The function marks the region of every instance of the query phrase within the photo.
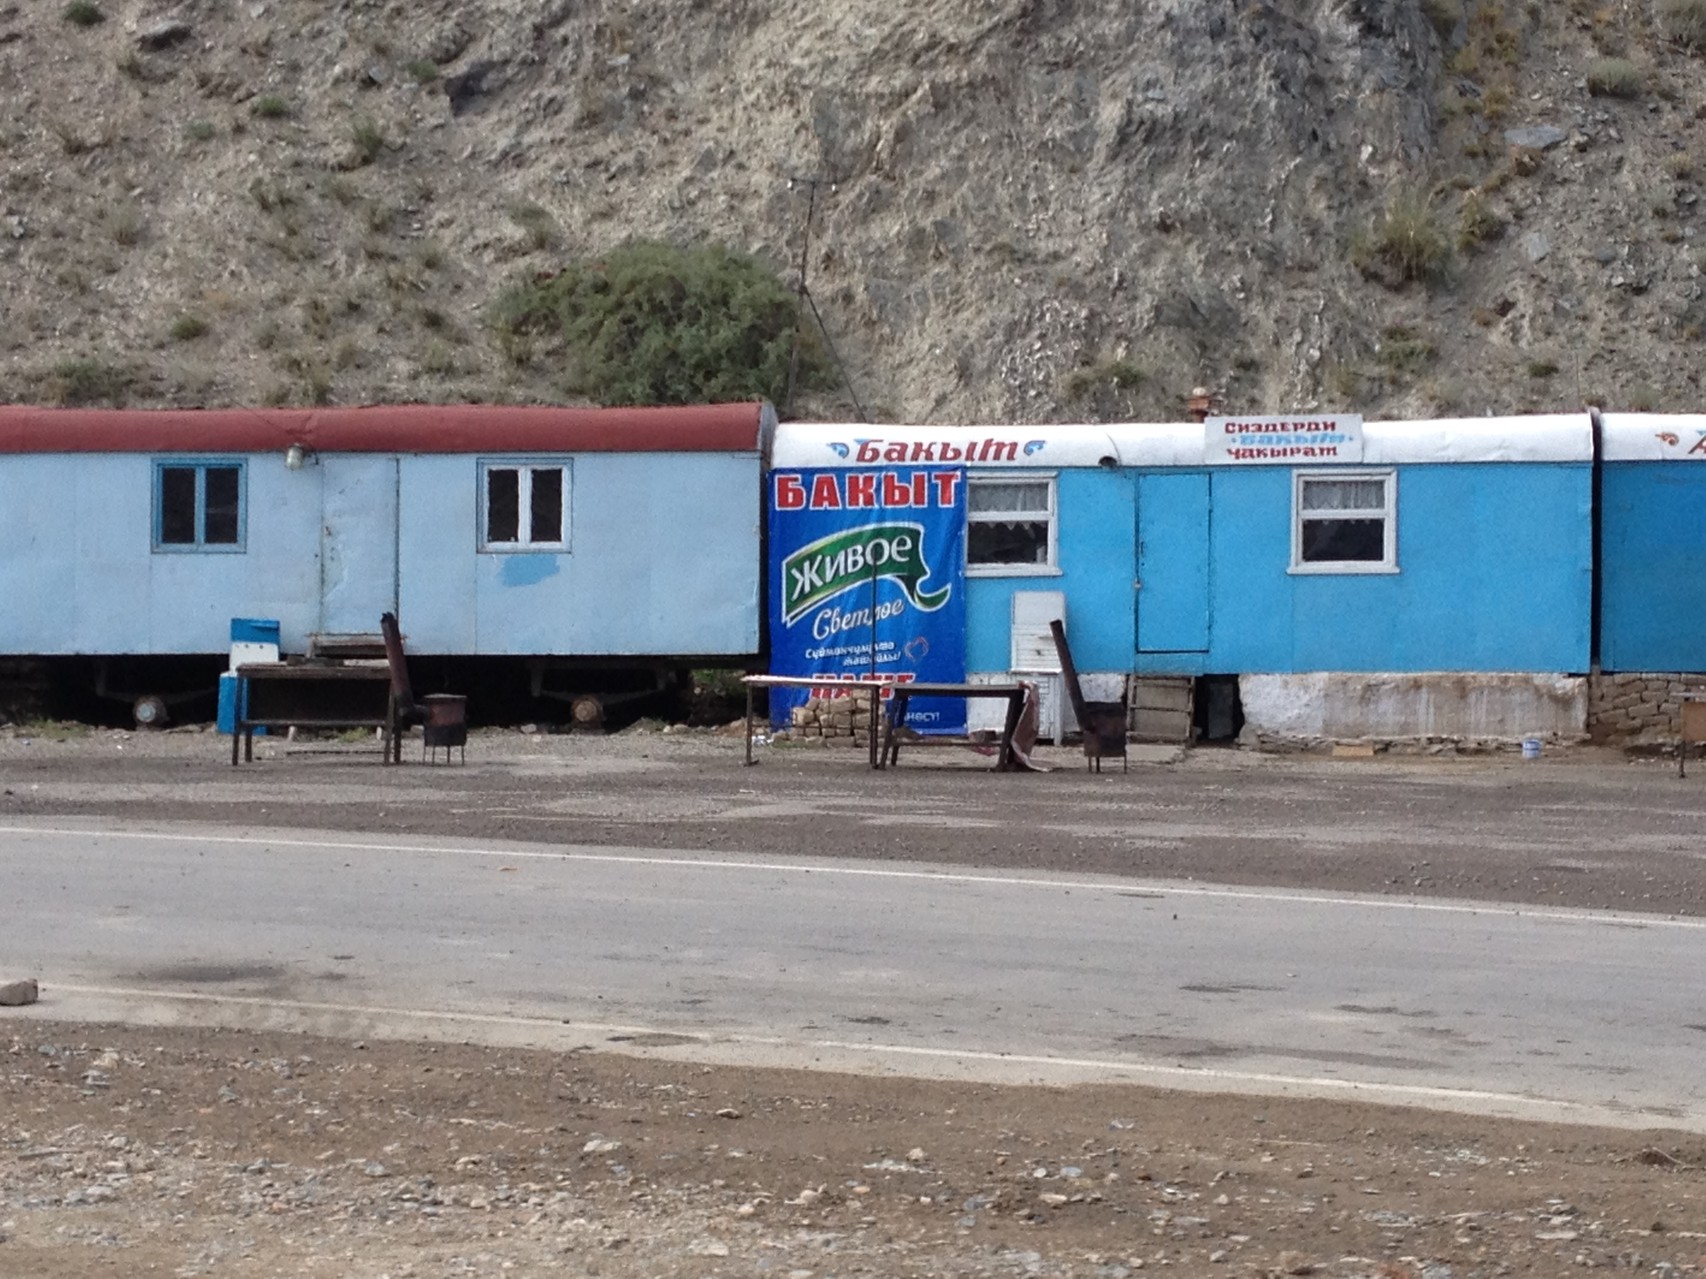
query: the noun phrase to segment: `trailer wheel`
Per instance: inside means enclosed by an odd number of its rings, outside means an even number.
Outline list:
[[[133,717],[136,727],[140,729],[154,729],[163,727],[170,721],[165,699],[155,695],[146,695],[136,698],[133,704]]]
[[[591,730],[600,727],[604,720],[604,705],[599,697],[591,695],[583,695],[574,699],[571,708],[571,716],[576,729]]]

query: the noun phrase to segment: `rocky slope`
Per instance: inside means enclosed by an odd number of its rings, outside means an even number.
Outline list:
[[[552,361],[493,336],[487,310],[501,286],[638,235],[731,244],[796,272],[814,188],[808,283],[849,382],[793,406],[802,415],[915,421],[1178,418],[1191,385],[1212,385],[1228,406],[1256,412],[1320,406],[1399,416],[1564,407],[1699,408],[1706,248],[1698,193],[1706,166],[1706,59],[1682,42],[1690,0],[937,0],[922,6],[875,0],[586,0],[341,0],[0,0],[0,288],[0,399],[149,405],[562,398]]]

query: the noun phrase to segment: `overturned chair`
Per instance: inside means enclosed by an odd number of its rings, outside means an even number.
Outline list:
[[[450,762],[452,748],[457,749],[464,764],[467,735],[466,696],[454,694],[430,694],[417,700],[413,693],[400,630],[396,616],[388,612],[381,617],[381,629],[391,681],[392,695],[396,705],[396,722],[399,735],[410,726],[420,724],[423,730],[423,760],[437,761],[437,750],[444,749],[446,763]],[[393,747],[400,759],[400,743]]]

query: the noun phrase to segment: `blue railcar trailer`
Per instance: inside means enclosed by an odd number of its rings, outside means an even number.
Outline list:
[[[800,469],[957,463],[967,473],[966,674],[971,681],[1037,677],[1044,688],[1044,735],[1073,728],[1047,623],[1061,617],[1089,700],[1129,699],[1137,729],[1145,713],[1168,734],[1288,741],[1348,738],[1506,738],[1536,734],[1580,735],[1585,723],[1591,635],[1593,428],[1584,413],[1515,418],[1363,423],[1358,419],[1211,419],[1207,423],[935,428],[785,424],[776,435],[773,465]],[[1265,431],[1288,431],[1289,449],[1264,448]],[[1322,431],[1339,442],[1318,449]]]
[[[484,406],[398,406],[309,410],[83,411],[0,407],[0,655],[93,675],[127,696],[161,693],[149,681],[187,679],[207,689],[226,661],[232,618],[276,619],[285,654],[307,653],[317,636],[377,632],[382,612],[395,612],[423,671],[449,670],[466,679],[501,671],[536,695],[599,687],[592,672],[647,672],[643,685],[692,664],[751,665],[762,650],[762,473],[773,411],[764,403],[663,409],[578,409]]]

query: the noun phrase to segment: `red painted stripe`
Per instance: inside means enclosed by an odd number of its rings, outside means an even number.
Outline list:
[[[659,408],[564,408],[535,406],[421,405],[310,409],[95,410],[0,406],[0,453],[114,452],[179,453],[279,453],[295,442],[313,451],[382,453],[623,452],[694,452],[757,451],[761,446],[763,403]]]

